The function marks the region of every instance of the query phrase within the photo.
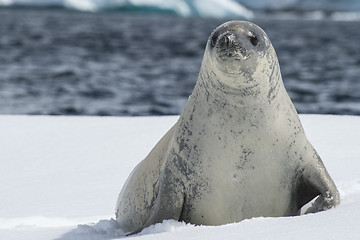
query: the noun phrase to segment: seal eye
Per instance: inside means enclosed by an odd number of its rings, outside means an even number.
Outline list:
[[[257,46],[259,44],[259,40],[258,39],[255,35],[251,34],[249,35],[249,39],[251,43],[253,46]]]
[[[211,46],[211,47],[215,47],[217,41],[219,36],[219,33],[218,32],[214,32],[210,40]]]

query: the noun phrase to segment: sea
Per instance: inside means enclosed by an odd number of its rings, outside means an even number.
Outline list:
[[[237,18],[213,18],[187,17],[165,14],[150,14],[126,12],[83,12],[60,9],[13,8],[0,8],[0,114],[53,115],[129,116],[175,115],[180,114],[196,82],[208,36],[220,23]],[[279,60],[285,86],[299,113],[316,114],[360,115],[360,21],[347,21],[324,18],[280,17],[262,17],[250,19],[266,31],[276,50]]]

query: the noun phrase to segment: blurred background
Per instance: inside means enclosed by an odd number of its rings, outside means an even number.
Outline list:
[[[0,114],[133,116],[150,115],[167,115],[180,114],[196,82],[207,38],[215,27],[228,20],[238,19],[251,21],[262,27],[268,34],[277,52],[285,85],[298,111],[304,113],[360,115],[360,1],[354,0],[151,0],[0,0]]]

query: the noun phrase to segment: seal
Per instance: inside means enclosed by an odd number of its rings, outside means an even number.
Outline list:
[[[340,200],[338,191],[318,154],[307,139],[297,113],[284,87],[276,54],[271,42],[263,30],[253,23],[242,21],[232,21],[223,24],[214,30],[208,39],[197,83],[178,121],[156,145],[145,159],[133,170],[119,195],[116,210],[116,219],[122,229],[129,234],[136,233],[148,226],[169,219],[173,219],[199,225],[218,225],[235,222],[254,217],[294,216],[299,214],[302,207],[317,196],[316,207],[311,207],[310,211],[326,210],[337,205]]]

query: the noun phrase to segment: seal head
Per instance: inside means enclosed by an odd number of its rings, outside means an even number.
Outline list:
[[[274,98],[275,90],[282,84],[279,65],[275,51],[266,33],[259,27],[252,23],[244,21],[232,21],[223,24],[216,28],[209,37],[206,48],[202,65],[205,73],[205,80],[204,84],[210,88],[216,88],[223,92],[239,95],[243,98],[238,100],[243,103],[246,95],[251,95],[252,99],[261,93],[270,98]],[[211,82],[206,80],[211,78]]]

